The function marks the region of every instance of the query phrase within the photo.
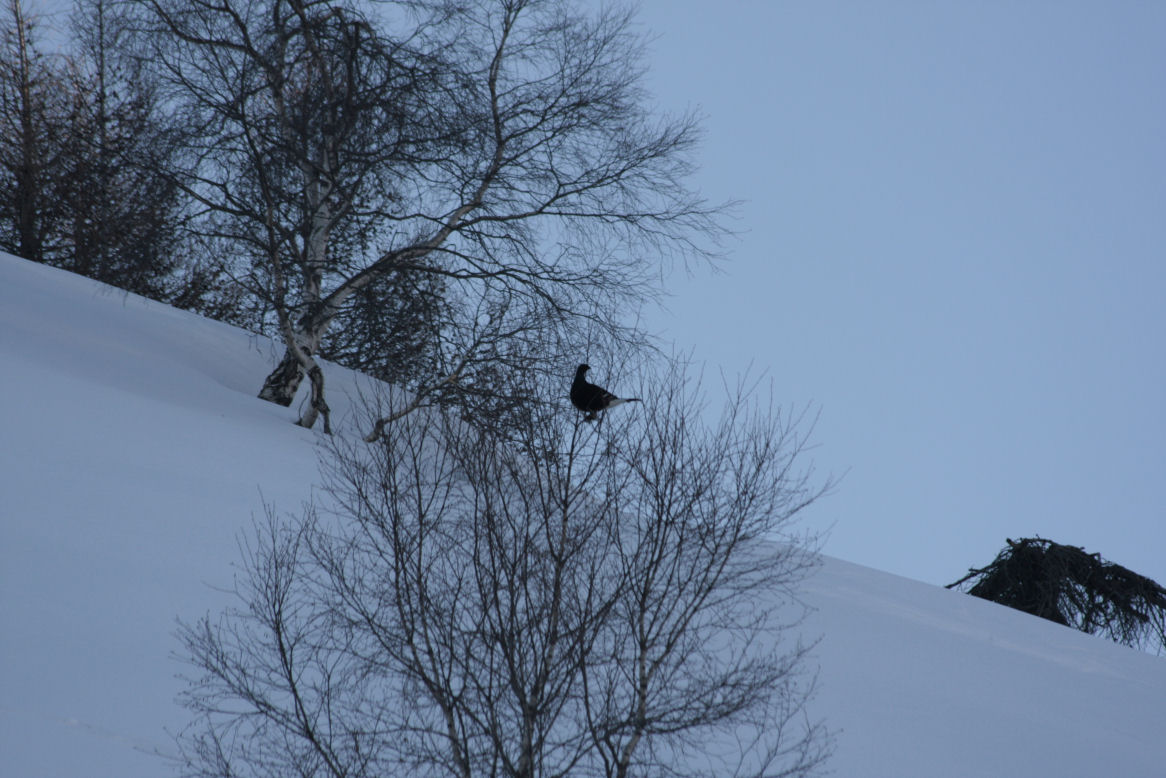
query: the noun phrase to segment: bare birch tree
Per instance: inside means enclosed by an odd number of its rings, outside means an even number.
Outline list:
[[[241,277],[274,314],[286,352],[259,392],[262,398],[289,406],[305,374],[311,379],[311,405],[299,421],[310,428],[327,410],[317,358],[322,341],[354,295],[402,272],[440,275],[465,314],[458,331],[482,334],[473,312],[492,310],[498,333],[537,322],[549,328],[581,317],[616,334],[654,288],[662,257],[700,258],[716,230],[715,212],[685,187],[698,130],[691,115],[672,119],[653,116],[642,89],[642,42],[628,11],[565,0],[431,0],[361,5],[343,0],[226,0],[196,4],[179,0],[140,0],[149,9],[157,60],[165,67],[189,137],[190,164],[184,184],[200,199],[225,249],[241,255]],[[458,344],[450,369],[477,361],[474,348],[499,339],[475,337]],[[440,384],[461,378],[453,372],[433,379]]]
[[[695,390],[678,371],[641,387],[650,404],[594,425],[561,407],[556,415],[532,406],[526,435],[505,439],[434,410],[409,415],[386,428],[376,446],[330,442],[322,503],[296,517],[261,521],[247,557],[237,610],[184,627],[181,638],[196,673],[185,700],[197,719],[180,739],[189,774],[206,776],[469,776],[808,775],[823,764],[830,739],[804,708],[814,683],[798,628],[797,586],[814,565],[814,551],[795,525],[799,513],[822,493],[804,459],[804,420],[773,411],[746,392],[734,393],[718,426],[704,426]]]

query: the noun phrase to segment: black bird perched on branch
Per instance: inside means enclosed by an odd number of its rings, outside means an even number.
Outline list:
[[[585,374],[590,368],[586,363],[578,366],[574,381],[571,387],[570,398],[575,407],[588,414],[584,420],[589,421],[596,419],[599,412],[613,406],[629,402],[638,402],[641,398],[620,398],[600,387],[586,381]]]

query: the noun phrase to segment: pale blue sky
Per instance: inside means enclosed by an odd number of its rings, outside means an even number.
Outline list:
[[[1166,64],[1166,2],[979,0],[951,2],[700,0],[642,0],[639,21],[654,34],[648,81],[664,110],[700,110],[707,135],[695,184],[710,200],[741,199],[725,274],[672,278],[671,313],[652,316],[649,327],[717,371],[767,370],[783,403],[820,407],[815,456],[820,470],[846,475],[835,494],[812,509],[813,526],[832,529],[826,553],[932,583],[946,583],[991,560],[1007,538],[1037,535],[1080,546],[1166,583]]]
[[[1091,550],[1166,584],[1166,103],[1166,2],[800,2],[644,0],[639,19],[654,34],[649,81],[663,108],[701,110],[707,133],[697,185],[710,200],[743,199],[725,275],[673,279],[672,314],[652,317],[652,328],[714,369],[767,368],[782,401],[821,406],[815,457],[821,470],[847,474],[836,493],[812,510],[816,527],[834,526],[825,550],[832,555],[931,582],[946,583],[991,560],[1009,537],[1038,535]]]

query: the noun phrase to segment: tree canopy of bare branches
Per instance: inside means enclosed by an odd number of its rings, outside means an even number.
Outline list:
[[[141,0],[175,106],[189,155],[183,184],[200,202],[222,250],[238,258],[238,276],[272,311],[287,351],[259,394],[266,400],[290,405],[305,374],[312,380],[311,404],[299,423],[329,422],[317,357],[323,339],[355,294],[397,274],[440,275],[463,317],[444,329],[450,335],[442,382],[452,382],[516,330],[560,328],[582,320],[606,329],[609,336],[627,335],[629,315],[654,291],[663,258],[707,257],[718,214],[685,187],[698,130],[693,116],[656,117],[642,88],[643,42],[627,10],[564,0],[494,0],[364,3],[342,0]]]
[[[0,248],[149,297],[228,319],[235,297],[216,293],[227,284],[184,249],[181,226],[186,215],[184,197],[167,173],[173,146],[163,131],[155,85],[132,48],[127,6],[119,0],[73,0],[68,34],[48,37],[52,44],[46,47],[36,18],[25,11],[26,0],[7,0],[0,12],[0,172]]]
[[[24,0],[7,0],[3,7],[0,40],[0,143],[0,246],[28,259],[44,262],[52,253],[55,227],[63,217],[54,195],[60,184],[59,160],[68,144],[67,132],[70,107],[68,103],[64,67],[43,51],[38,19],[29,13]]]
[[[654,400],[642,409],[594,425],[532,406],[526,434],[505,439],[433,408],[387,426],[376,446],[329,442],[323,500],[295,517],[260,520],[248,546],[238,608],[182,628],[187,655],[196,672],[184,701],[198,718],[180,738],[189,774],[208,776],[474,776],[807,775],[823,764],[830,737],[804,710],[814,682],[800,635],[796,587],[816,562],[809,539],[795,528],[797,515],[821,493],[804,458],[805,422],[774,411],[745,390],[730,397],[719,425],[702,425],[695,387],[678,371],[640,388]]]

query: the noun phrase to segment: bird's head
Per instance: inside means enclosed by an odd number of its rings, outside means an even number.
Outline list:
[[[577,376],[581,377],[590,369],[589,365],[585,364],[580,364],[577,369]]]

